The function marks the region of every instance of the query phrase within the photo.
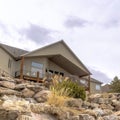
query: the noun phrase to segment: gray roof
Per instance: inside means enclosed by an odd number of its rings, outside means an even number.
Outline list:
[[[91,78],[91,82],[99,83],[100,84],[104,84],[100,81],[95,79],[96,78]]]
[[[27,53],[28,51],[17,48],[13,47],[0,43],[0,47],[10,54],[12,57],[16,58],[23,54]]]

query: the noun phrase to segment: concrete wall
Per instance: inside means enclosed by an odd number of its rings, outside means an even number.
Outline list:
[[[12,58],[14,57],[12,57],[5,51],[1,48],[0,49],[0,68],[8,73],[13,76],[14,76],[15,64],[15,60]],[[11,67],[8,67],[8,63],[10,59],[11,63]]]

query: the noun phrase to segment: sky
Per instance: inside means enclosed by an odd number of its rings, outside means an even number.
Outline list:
[[[45,45],[53,43],[60,40],[64,40],[81,61],[86,65],[93,75],[93,77],[105,83],[109,82],[116,76],[120,77],[120,36],[120,13],[119,15],[120,7],[120,0],[0,0],[0,43],[8,44],[9,45],[31,51],[32,50],[39,48]]]

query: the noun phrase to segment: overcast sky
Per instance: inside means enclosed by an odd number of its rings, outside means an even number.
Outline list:
[[[102,81],[106,83],[110,81],[116,75],[120,77],[120,22],[120,0],[0,0],[0,42],[17,47],[28,50],[32,50],[43,46],[47,44],[55,42],[63,39],[73,51],[80,59],[89,69],[93,73],[93,77]]]

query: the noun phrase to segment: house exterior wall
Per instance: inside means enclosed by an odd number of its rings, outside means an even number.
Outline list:
[[[45,55],[57,55],[61,54],[66,58],[69,60],[70,60],[76,65],[84,71],[87,71],[85,69],[80,62],[76,57],[77,56],[72,55],[74,54],[62,43],[60,42],[56,44],[53,44],[53,45],[43,48],[40,50],[35,51],[27,55],[27,56],[31,57],[29,56],[38,56],[42,55],[40,56]]]
[[[12,58],[14,57],[12,57],[5,51],[1,48],[0,49],[0,57],[1,55],[0,64],[0,68],[8,73],[12,76],[14,76],[15,64],[15,60]],[[8,66],[8,64],[9,64],[9,65]]]
[[[49,59],[48,61],[48,69],[51,70],[56,71],[60,73],[60,72],[65,74],[63,75],[65,76],[69,76],[71,74],[69,73],[65,70],[51,61]]]
[[[95,93],[101,93],[102,92],[101,85],[100,83],[90,82],[90,93],[94,94]],[[96,85],[99,85],[100,87],[100,89],[98,89],[100,90],[96,89]]]
[[[70,74],[65,70],[63,69],[62,68],[51,61],[46,57],[31,57],[29,58],[25,58],[24,61],[24,71],[27,71],[29,74],[30,70],[31,72],[32,62],[43,64],[43,77],[46,73],[46,69],[49,70],[51,70],[61,72],[65,74],[63,75],[67,75],[66,76]],[[18,65],[16,68],[16,72],[19,68],[20,71],[20,62],[19,60]]]

